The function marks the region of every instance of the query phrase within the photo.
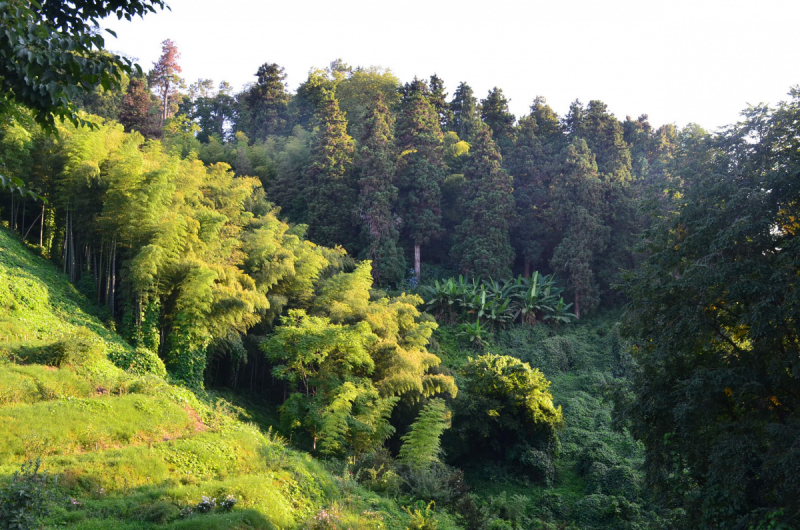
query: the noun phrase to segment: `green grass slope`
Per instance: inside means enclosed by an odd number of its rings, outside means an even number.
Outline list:
[[[307,454],[289,449],[284,440],[238,419],[238,411],[222,398],[199,396],[156,375],[126,372],[107,359],[137,355],[118,335],[103,326],[92,306],[53,265],[31,253],[10,233],[0,228],[0,426],[0,488],[5,487],[23,463],[40,458],[52,492],[49,513],[42,522],[45,528],[106,529],[192,528],[197,529],[266,528],[405,528],[409,517],[394,502],[362,489],[346,474],[338,476]],[[221,502],[230,496],[237,501],[229,511]],[[202,503],[204,497],[216,500],[216,506]]]
[[[34,255],[10,231],[0,228],[0,346],[7,351],[23,351],[26,346],[33,347],[60,339],[78,332],[85,332],[95,337],[111,348],[125,349],[130,348],[119,336],[105,328],[96,315],[96,309],[51,263]]]

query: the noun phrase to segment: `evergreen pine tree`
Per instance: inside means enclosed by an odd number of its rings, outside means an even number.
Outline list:
[[[289,96],[285,83],[286,76],[284,68],[274,63],[263,63],[256,73],[257,83],[251,87],[244,97],[244,101],[247,111],[239,126],[252,140],[265,138],[270,135],[284,133],[287,127]]]
[[[362,237],[367,245],[362,254],[365,259],[369,259],[373,261],[372,274],[377,284],[388,284],[401,280],[405,273],[405,260],[398,244],[399,234],[393,210],[397,200],[398,191],[393,182],[396,156],[392,128],[392,119],[388,108],[379,95],[364,122],[364,131],[359,152],[360,180],[359,215],[361,222]]]
[[[429,91],[425,82],[416,79],[411,83],[406,84],[403,90],[403,99],[396,129],[396,138],[400,153],[397,172],[397,181],[400,189],[402,210],[406,234],[414,248],[414,268],[416,276],[420,278],[421,258],[421,246],[441,236],[441,188],[445,175],[445,170],[442,158],[442,136],[438,116],[429,100]]]
[[[480,122],[474,135],[469,161],[465,169],[465,186],[461,201],[465,217],[456,230],[456,243],[450,252],[464,273],[476,276],[503,278],[510,277],[515,255],[510,239],[510,231],[515,222],[515,207],[512,189],[512,179],[502,167],[502,158],[493,141],[490,129],[484,124]]]
[[[439,121],[440,127],[443,131],[448,129],[453,120],[453,114],[446,100],[447,94],[444,90],[444,84],[442,79],[435,74],[430,77],[430,101],[439,116]]]
[[[608,205],[604,222],[611,230],[607,249],[599,257],[596,269],[600,292],[613,297],[616,293],[610,286],[621,281],[620,271],[633,269],[635,265],[633,249],[640,225],[633,196],[631,154],[629,145],[624,139],[623,125],[613,114],[609,113],[605,103],[592,99],[585,109],[581,110],[573,121],[572,138],[582,138],[595,156],[599,173],[604,183],[604,202]]]
[[[487,124],[492,132],[494,141],[504,156],[506,155],[514,143],[516,133],[514,125],[516,120],[515,116],[509,111],[508,102],[501,89],[496,87],[489,91],[487,98],[481,101],[481,108],[480,112],[483,122]]]
[[[346,118],[340,110],[336,99],[331,91],[323,89],[319,110],[315,116],[316,138],[310,166],[306,170],[306,189],[308,200],[307,221],[309,225],[309,238],[319,244],[332,247],[338,245],[351,248],[355,238],[355,229],[353,218],[357,195],[356,186],[352,179],[352,169],[354,150],[354,140],[346,133]]]
[[[575,139],[566,149],[563,156],[565,161],[562,169],[552,180],[550,188],[550,224],[558,233],[560,240],[553,252],[550,264],[556,272],[567,279],[568,285],[574,296],[574,312],[578,317],[596,307],[599,302],[599,291],[595,276],[598,256],[607,248],[611,228],[603,224],[607,209],[604,193],[606,186],[601,179],[594,157],[583,139]]]
[[[513,239],[516,247],[524,262],[524,276],[530,275],[531,267],[538,269],[546,268],[553,246],[553,231],[548,229],[548,217],[550,182],[560,163],[558,158],[563,148],[564,138],[563,130],[557,115],[546,103],[545,98],[537,97],[531,106],[531,113],[520,120],[516,141],[508,156],[504,158],[504,164],[514,179],[514,191],[518,220]]]
[[[472,88],[465,82],[461,82],[455,92],[452,100],[450,106],[453,116],[452,123],[450,129],[457,133],[460,139],[465,141],[471,143],[473,135],[480,120],[480,111],[477,100],[474,96]]]
[[[593,99],[585,108],[579,101],[573,102],[566,120],[570,137],[584,139],[588,147],[595,156],[599,173],[605,174],[605,180],[629,181],[631,173],[631,156],[629,147],[624,138],[622,125],[614,116],[608,112],[606,103]]]

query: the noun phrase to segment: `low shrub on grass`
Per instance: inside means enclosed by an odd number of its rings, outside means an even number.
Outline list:
[[[40,471],[41,461],[37,460],[24,463],[21,469],[12,475],[10,483],[0,489],[0,528],[11,530],[26,530],[39,528],[39,523],[49,512],[52,499],[48,475]]]
[[[118,367],[130,373],[137,375],[146,375],[150,374],[165,378],[167,375],[166,369],[164,364],[157,354],[146,348],[139,347],[134,350],[123,348],[114,348],[109,354],[109,359]]]

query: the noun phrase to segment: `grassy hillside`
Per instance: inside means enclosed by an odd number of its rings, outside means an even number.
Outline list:
[[[83,332],[101,342],[108,348],[122,350],[131,348],[119,336],[105,328],[97,315],[97,311],[93,304],[79,293],[74,285],[50,263],[34,255],[12,233],[0,228],[0,352],[22,354],[28,349],[50,343],[75,333]]]
[[[123,371],[107,358],[128,359],[135,355],[128,344],[102,324],[91,305],[51,264],[31,253],[7,231],[0,228],[0,425],[0,487],[7,485],[15,471],[31,460],[40,459],[48,478],[51,510],[44,521],[47,528],[103,529],[195,528],[405,528],[409,516],[394,502],[362,489],[345,473],[335,474],[305,453],[291,450],[280,437],[239,420],[236,408],[218,397],[196,395],[144,370]],[[216,507],[203,500],[216,499]]]

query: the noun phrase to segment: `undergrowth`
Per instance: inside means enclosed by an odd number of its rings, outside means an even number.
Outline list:
[[[473,462],[461,463],[474,493],[477,515],[464,522],[468,527],[521,529],[536,528],[605,529],[637,529],[670,527],[675,514],[659,512],[645,490],[642,473],[643,449],[626,430],[613,428],[611,397],[617,385],[629,375],[630,358],[617,330],[618,314],[610,312],[601,316],[562,326],[519,326],[495,332],[480,350],[460,338],[456,327],[450,326],[441,327],[435,335],[439,355],[448,369],[457,370],[473,358],[487,352],[515,357],[541,370],[550,382],[554,403],[562,407],[565,426],[558,432],[559,446],[554,464],[556,472],[552,487],[534,483],[517,473],[515,468],[498,463]]]

